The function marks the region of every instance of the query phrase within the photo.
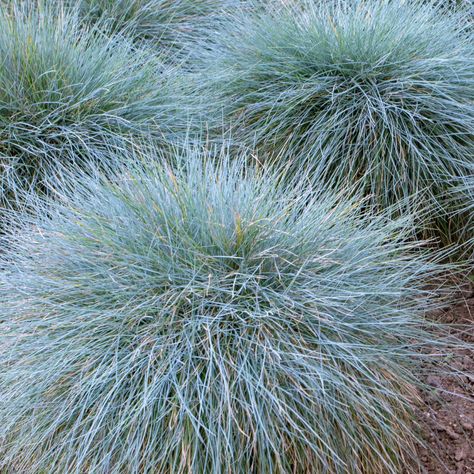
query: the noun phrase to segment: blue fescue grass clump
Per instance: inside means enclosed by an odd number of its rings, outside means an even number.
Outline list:
[[[179,74],[175,69],[162,65],[157,57],[135,47],[123,36],[106,37],[97,29],[84,29],[76,16],[51,5],[30,5],[17,2],[0,7],[0,52],[2,59],[0,67],[0,172],[2,199],[18,188],[35,187],[59,162],[63,165],[70,162],[76,167],[96,150],[146,134],[162,144],[172,141],[180,125],[180,118],[186,114],[179,105]]]
[[[402,201],[412,203],[413,197],[445,216],[447,211],[444,196],[452,180],[464,175],[468,164],[474,162],[474,37],[465,15],[445,8],[442,3],[393,0],[350,0],[343,2],[303,2],[299,5],[277,8],[261,14],[232,17],[216,34],[206,38],[207,47],[197,48],[204,69],[203,81],[208,97],[203,102],[210,121],[220,127],[222,114],[234,129],[234,135],[248,145],[255,144],[274,160],[284,161],[292,174],[310,168],[318,178],[326,176],[336,180],[361,179],[361,186],[376,205],[383,209]]]
[[[0,367],[0,467],[16,469],[25,474],[42,472],[147,473],[255,473],[321,472],[373,474],[400,472],[412,455],[415,436],[411,421],[411,404],[416,398],[417,373],[425,345],[435,346],[442,355],[444,339],[431,333],[422,314],[439,304],[425,288],[442,269],[405,241],[406,222],[360,217],[359,203],[308,190],[277,188],[271,172],[261,174],[244,165],[245,159],[230,159],[224,149],[217,164],[211,153],[192,148],[178,157],[175,169],[131,166],[114,180],[85,176],[56,185],[56,201],[37,201],[36,217],[17,216],[8,237],[8,251],[0,256]],[[147,161],[160,161],[159,157],[148,156]]]

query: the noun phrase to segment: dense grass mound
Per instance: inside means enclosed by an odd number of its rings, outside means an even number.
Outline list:
[[[209,119],[220,127],[222,112],[235,129],[234,135],[248,144],[254,143],[274,159],[283,160],[295,174],[302,169],[311,169],[316,177],[327,176],[338,180],[363,178],[361,185],[381,209],[413,196],[437,209],[445,206],[442,197],[452,179],[466,174],[466,166],[474,161],[474,37],[465,16],[448,10],[441,3],[393,0],[350,0],[346,2],[303,2],[303,7],[274,9],[265,14],[232,18],[213,38],[212,46],[202,48],[205,68],[203,80],[210,96],[204,101]]]
[[[115,182],[82,177],[72,189],[59,191],[63,201],[39,204],[37,216],[27,223],[23,215],[9,238],[9,251],[1,256],[0,290],[1,310],[0,337],[0,436],[0,466],[14,468],[23,473],[53,472],[136,473],[273,473],[306,472],[397,473],[409,460],[413,438],[410,404],[415,395],[419,346],[442,344],[427,332],[422,313],[437,304],[422,288],[439,271],[410,245],[402,244],[404,233],[402,222],[384,223],[383,219],[360,219],[356,202],[275,188],[273,175],[260,176],[222,154],[218,167],[196,150],[189,150],[175,171],[134,168]]]
[[[106,38],[96,30],[86,30],[80,27],[75,16],[63,14],[59,8],[33,7],[19,3],[0,7],[0,51],[2,59],[0,70],[0,176],[3,198],[18,187],[34,186],[59,163],[64,164],[73,161],[76,166],[93,151],[101,148],[106,144],[108,148],[118,139],[135,137],[150,133],[156,141],[166,142],[172,140],[184,111],[177,104],[179,100],[175,89],[177,72],[172,68],[162,66],[156,58],[145,51],[137,50],[123,37]]]

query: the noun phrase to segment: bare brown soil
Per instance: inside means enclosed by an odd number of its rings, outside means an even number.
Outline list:
[[[419,446],[419,455],[422,462],[419,473],[428,474],[474,474],[474,352],[467,350],[458,350],[450,362],[450,367],[458,373],[451,375],[426,375],[424,381],[431,387],[423,395],[426,406],[420,410],[420,423],[424,433],[425,446]],[[474,285],[470,285],[462,292],[459,302],[439,315],[439,319],[447,323],[466,325],[464,328],[457,330],[459,337],[474,344]]]

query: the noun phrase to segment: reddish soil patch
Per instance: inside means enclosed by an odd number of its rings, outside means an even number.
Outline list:
[[[426,405],[420,412],[420,423],[424,433],[425,446],[419,448],[419,455],[422,462],[419,473],[428,474],[474,474],[474,351],[458,350],[450,365],[456,373],[455,375],[427,375],[424,380],[432,389],[425,392],[423,396]],[[474,286],[470,285],[463,293],[461,297],[461,303],[454,305],[440,315],[440,320],[447,323],[468,325],[463,329],[459,329],[459,337],[474,344]]]

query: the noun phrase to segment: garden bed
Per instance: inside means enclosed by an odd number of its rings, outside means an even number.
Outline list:
[[[419,471],[424,474],[474,474],[474,352],[460,349],[452,361],[452,368],[460,372],[460,376],[427,376],[425,381],[434,389],[430,392],[426,392],[423,396],[426,406],[420,413],[420,421],[423,428],[426,447],[420,447],[420,457],[423,464]],[[470,285],[460,296],[461,302],[454,305],[440,315],[441,320],[447,323],[462,324],[471,324],[471,329],[460,331],[460,337],[470,342],[474,342],[474,285]]]

